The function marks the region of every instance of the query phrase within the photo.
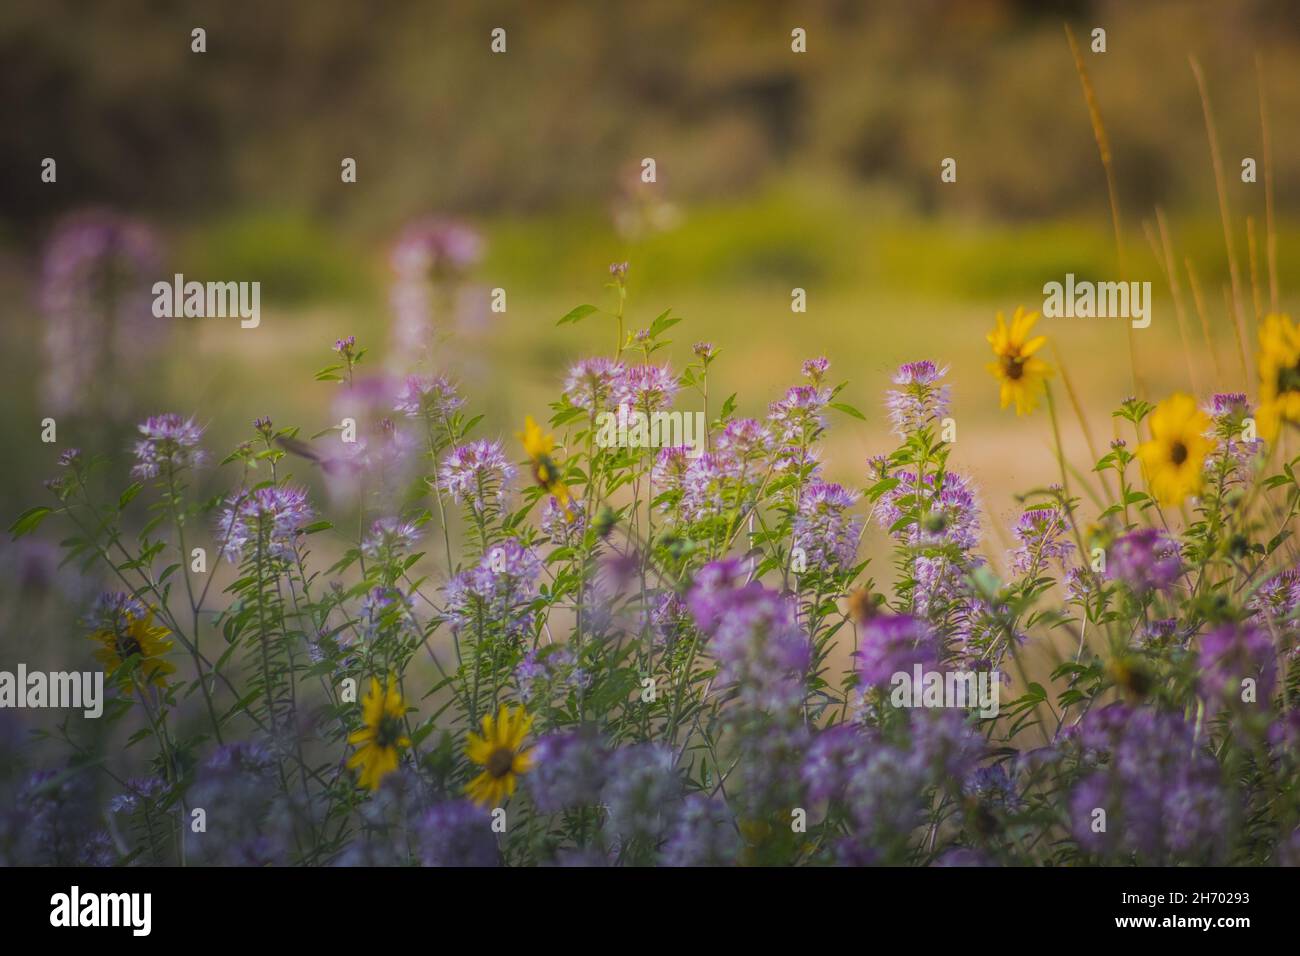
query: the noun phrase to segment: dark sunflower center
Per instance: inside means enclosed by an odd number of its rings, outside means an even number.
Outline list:
[[[1024,360],[1017,356],[1008,356],[1004,358],[1004,371],[1008,379],[1014,380],[1018,380],[1023,376]]]
[[[402,734],[402,724],[398,718],[390,715],[384,715],[380,720],[375,735],[375,744],[382,748],[395,747]]]
[[[549,489],[559,478],[559,470],[548,456],[542,455],[537,461],[535,469],[535,475],[537,482],[541,487]]]
[[[118,633],[116,637],[115,644],[117,653],[120,659],[124,661],[133,655],[142,654],[142,649],[140,644],[136,638],[130,634]]]
[[[1279,395],[1289,392],[1296,391],[1300,391],[1300,362],[1297,365],[1279,370],[1277,381],[1277,391]]]
[[[504,747],[499,747],[490,754],[485,765],[486,770],[493,778],[500,778],[505,776],[512,770],[515,754],[511,749]]]
[[[1170,452],[1170,459],[1174,465],[1181,465],[1188,459],[1188,450],[1185,444],[1180,441],[1176,441],[1172,445]]]

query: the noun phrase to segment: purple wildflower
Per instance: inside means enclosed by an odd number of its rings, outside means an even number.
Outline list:
[[[1104,858],[1126,859],[1133,855],[1146,862],[1162,862],[1170,859],[1209,863],[1218,857],[1226,840],[1229,821],[1216,761],[1197,740],[1194,727],[1179,714],[1115,704],[1088,714],[1075,735],[1084,765],[1097,768],[1077,785],[1070,798],[1070,821],[1076,839],[1083,848]],[[1106,811],[1106,830],[1094,829],[1098,809]]]
[[[866,759],[868,741],[860,729],[849,724],[839,724],[825,729],[814,737],[800,768],[800,774],[810,800],[815,803],[842,797],[850,772]]]
[[[482,258],[483,242],[479,234],[467,225],[451,220],[430,217],[416,221],[406,226],[400,234],[391,254],[391,264],[394,271],[401,276],[457,275],[473,267]]]
[[[907,615],[878,615],[869,619],[862,628],[858,667],[864,686],[882,688],[889,685],[894,674],[901,672],[911,674],[916,664],[928,669],[938,662],[939,650],[937,637],[923,621]]]
[[[488,440],[478,440],[454,448],[444,459],[440,472],[441,485],[457,503],[465,501],[477,512],[484,512],[491,500],[504,501],[508,483],[515,473],[515,467],[507,460],[500,442]]]
[[[1172,587],[1182,571],[1182,563],[1177,543],[1157,528],[1142,528],[1121,536],[1112,544],[1107,568],[1109,577],[1122,581],[1137,595],[1142,596],[1152,591],[1164,591]]]
[[[1216,393],[1204,410],[1211,418],[1211,427],[1206,436],[1215,440],[1215,447],[1206,458],[1203,469],[1209,474],[1216,474],[1223,468],[1225,487],[1248,480],[1252,463],[1265,445],[1261,438],[1244,439],[1246,421],[1252,414],[1245,393]]]
[[[723,800],[710,798],[699,793],[686,796],[676,820],[668,832],[660,859],[664,865],[672,867],[705,866],[722,866],[736,863],[743,847],[735,818]]]
[[[819,483],[812,485],[803,492],[793,524],[794,546],[803,549],[809,567],[833,572],[848,569],[854,563],[861,526],[857,520],[846,513],[857,499],[838,484]]]
[[[689,458],[682,484],[684,492],[681,501],[682,514],[688,522],[699,522],[723,513],[725,506],[723,486],[730,474],[728,462],[720,456],[708,453],[704,453],[693,458]]]
[[[717,441],[717,452],[725,455],[734,462],[738,469],[751,463],[763,460],[771,451],[773,444],[772,436],[761,422],[754,419],[733,419],[728,423]]]
[[[881,527],[892,530],[907,514],[913,519],[900,529],[890,531],[894,536],[913,546],[925,545],[936,546],[950,544],[965,552],[976,548],[980,535],[979,510],[972,482],[953,472],[944,472],[940,478],[928,473],[918,486],[915,474],[901,470],[896,475],[900,483],[880,496],[876,511]]]
[[[500,855],[492,828],[492,817],[484,811],[467,800],[453,800],[434,805],[419,818],[416,829],[421,864],[430,867],[492,867],[500,864]]]
[[[667,366],[659,366],[652,364],[627,366],[618,387],[617,403],[629,405],[634,410],[650,413],[670,407],[678,387],[677,381]]]
[[[1241,624],[1226,623],[1210,631],[1201,638],[1198,660],[1199,684],[1202,694],[1212,702],[1241,701],[1244,692],[1243,681],[1249,678],[1255,682],[1255,703],[1266,710],[1270,706],[1276,683],[1277,671],[1276,653],[1272,640],[1266,631],[1249,623]]]
[[[538,739],[532,750],[533,770],[527,779],[537,807],[545,814],[568,808],[595,805],[600,798],[600,792],[605,782],[609,754],[596,733],[588,728],[577,731],[547,734]]]
[[[886,403],[894,433],[902,439],[948,415],[951,387],[941,382],[948,368],[938,368],[932,361],[924,360],[901,365],[892,381],[901,388],[886,391]]]
[[[136,464],[131,473],[140,480],[156,478],[165,472],[174,473],[187,468],[195,468],[201,465],[205,456],[199,444],[204,429],[191,418],[185,419],[173,412],[150,417],[137,428],[144,437],[135,443]]]
[[[166,321],[152,314],[149,285],[162,263],[158,243],[151,230],[139,222],[102,210],[76,214],[57,225],[44,251],[39,298],[44,317],[44,339],[47,373],[44,385],[45,400],[55,415],[92,408],[115,415],[123,411],[121,384],[162,341],[168,328]]]
[[[419,529],[413,523],[390,517],[374,520],[369,533],[363,541],[361,547],[362,552],[367,558],[386,561],[393,561],[413,550],[420,537]]]
[[[543,703],[549,703],[551,695],[559,691],[567,695],[569,691],[585,689],[591,682],[591,677],[587,670],[581,667],[575,652],[565,645],[550,645],[543,649],[530,651],[516,668],[515,676],[519,685],[521,698],[525,703],[532,704],[540,697]]]
[[[431,376],[409,375],[394,401],[393,409],[409,417],[437,421],[447,420],[465,404],[450,381],[443,375]]]
[[[217,539],[223,542],[222,552],[229,561],[236,563],[248,555],[281,558],[288,558],[294,555],[298,532],[312,519],[313,511],[305,488],[293,486],[271,486],[258,488],[250,492],[236,492],[229,497],[216,526]]]
[[[680,797],[681,782],[677,774],[672,750],[662,744],[646,743],[617,749],[608,761],[606,779],[601,795],[601,801],[607,808],[606,829],[624,845],[638,838],[654,842],[661,838],[671,822],[670,809]]]
[[[594,414],[612,409],[624,394],[624,380],[626,369],[622,363],[599,357],[581,360],[570,368],[563,390],[564,397],[573,406]]]
[[[536,582],[541,570],[541,562],[534,552],[513,539],[508,539],[493,546],[476,567],[460,572],[446,584],[446,614],[453,630],[474,632],[473,625],[503,627],[507,635],[519,635],[531,630],[533,616],[528,607],[536,593]]]
[[[803,361],[801,370],[804,377],[808,378],[814,386],[819,386],[826,372],[829,368],[830,362],[826,357],[819,357]]]
[[[1073,544],[1068,540],[1069,520],[1061,507],[1053,505],[1028,508],[1022,514],[1012,532],[1020,543],[1011,556],[1011,568],[1015,575],[1042,575],[1049,560],[1055,559],[1065,566],[1073,551]]]
[[[782,444],[796,448],[804,448],[812,443],[825,426],[820,413],[830,399],[830,391],[817,388],[813,385],[797,385],[789,388],[784,398],[769,405],[769,426]]]

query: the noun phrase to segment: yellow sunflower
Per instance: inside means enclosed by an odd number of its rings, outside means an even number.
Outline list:
[[[1260,435],[1267,440],[1275,439],[1283,422],[1300,423],[1300,328],[1287,315],[1269,314],[1260,331],[1260,351],[1258,359],[1260,378],[1260,399],[1256,418]]]
[[[986,336],[998,360],[986,366],[1000,383],[1000,407],[1004,409],[1014,401],[1017,415],[1029,414],[1035,408],[1042,390],[1041,385],[1052,372],[1047,363],[1033,355],[1046,343],[1046,336],[1027,337],[1040,315],[1036,312],[1028,313],[1021,307],[1017,307],[1009,327],[1000,311],[996,316],[997,326]]]
[[[508,708],[503,704],[497,716],[485,715],[482,719],[483,734],[469,733],[465,753],[471,762],[484,767],[483,771],[466,786],[465,791],[473,801],[484,807],[496,807],[516,790],[518,775],[531,770],[533,761],[531,749],[521,749],[521,745],[531,726],[532,718],[523,708]]]
[[[384,776],[397,769],[400,748],[409,747],[411,742],[405,731],[404,719],[406,706],[392,676],[389,676],[386,691],[376,678],[371,677],[369,693],[363,700],[363,727],[349,735],[349,743],[360,745],[347,764],[349,769],[361,768],[359,786],[373,790],[378,788]]]
[[[1206,456],[1214,447],[1214,442],[1206,436],[1212,426],[1209,417],[1198,408],[1193,397],[1184,393],[1176,393],[1157,405],[1149,419],[1152,439],[1140,445],[1137,452],[1151,493],[1162,505],[1179,505],[1187,496],[1197,494],[1201,488],[1203,467]]]
[[[90,637],[102,646],[94,652],[95,658],[102,663],[109,678],[116,676],[121,683],[128,684],[132,681],[132,668],[122,666],[131,661],[138,661],[138,676],[143,684],[166,685],[166,676],[175,672],[175,666],[162,657],[172,650],[173,642],[167,639],[171,632],[164,626],[153,623],[155,612],[151,609],[140,613],[124,608],[109,621],[91,633]]]
[[[515,433],[523,444],[526,455],[530,458],[532,475],[537,484],[551,494],[564,509],[569,520],[573,520],[575,515],[570,494],[566,486],[561,479],[561,470],[552,457],[554,446],[554,439],[552,435],[544,433],[531,416],[526,416],[524,432]]]

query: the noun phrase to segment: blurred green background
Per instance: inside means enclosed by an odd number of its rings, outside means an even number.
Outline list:
[[[1247,271],[1247,214],[1263,245],[1264,185],[1240,182],[1241,157],[1262,159],[1257,58],[1269,100],[1282,304],[1300,258],[1300,22],[1291,3],[1040,3],[985,0],[589,3],[119,2],[94,5],[52,0],[0,7],[0,75],[9,109],[0,129],[0,307],[7,339],[0,361],[6,397],[0,493],[10,517],[39,500],[59,449],[111,435],[125,448],[132,419],[166,409],[199,416],[218,459],[263,415],[311,434],[332,424],[332,386],[311,381],[338,336],[356,334],[376,367],[401,367],[389,348],[390,246],[404,224],[427,214],[459,217],[485,237],[485,255],[461,286],[462,315],[433,317],[446,334],[434,361],[457,375],[490,436],[510,437],[528,412],[541,418],[574,357],[613,347],[614,327],[600,316],[560,329],[555,321],[580,302],[609,305],[607,265],[628,259],[631,330],[671,307],[683,318],[669,356],[680,369],[697,339],[720,348],[713,393],[738,392],[741,412],[758,415],[797,378],[800,360],[823,353],[868,421],[835,420],[826,458],[830,477],[860,485],[867,455],[890,449],[881,396],[897,364],[927,356],[950,366],[959,435],[952,461],[979,482],[995,551],[1017,510],[1014,492],[1056,477],[1047,419],[999,412],[984,337],[997,310],[1040,307],[1046,280],[1119,277],[1104,175],[1062,23],[1076,28],[1113,149],[1130,278],[1154,282],[1154,324],[1133,337],[1149,395],[1189,386],[1174,310],[1142,226],[1164,208],[1178,253],[1197,267],[1227,386],[1243,387],[1222,291],[1229,277],[1201,105],[1187,56],[1203,63],[1222,145],[1236,254]],[[163,350],[119,385],[128,412],[114,425],[92,408],[61,422],[58,446],[39,443],[44,322],[38,288],[43,246],[63,216],[89,206],[104,206],[149,223],[163,239],[164,277],[262,282],[262,327],[244,331],[232,320],[177,320]],[[1111,437],[1110,410],[1133,389],[1123,320],[1043,320],[1099,441]],[[1062,411],[1066,449],[1081,462],[1086,444],[1071,410]],[[1194,365],[1203,385],[1215,376],[1193,312]],[[791,314],[791,288],[807,289],[808,313]],[[1107,30],[1106,53],[1086,50],[1093,27]],[[958,160],[958,182],[940,183],[942,158]],[[488,311],[490,289],[506,289],[506,313]],[[58,159],[57,183],[39,181],[45,156]],[[342,158],[357,159],[358,182],[340,182]],[[507,53],[490,52],[492,28],[507,29]],[[792,28],[807,30],[807,54],[791,53]],[[192,28],[207,30],[207,53],[190,52]],[[641,158],[656,159],[657,182],[640,182]],[[6,562],[42,561],[4,542]],[[234,479],[207,474],[204,491],[215,494]]]

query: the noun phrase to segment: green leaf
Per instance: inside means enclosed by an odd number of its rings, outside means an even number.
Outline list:
[[[37,506],[24,512],[9,528],[13,540],[34,532],[45,519],[53,513],[51,508],[43,506]]]
[[[572,324],[577,323],[587,316],[597,311],[596,306],[585,304],[576,307],[559,320],[557,325]]]
[[[124,510],[129,503],[137,496],[144,486],[138,482],[133,484],[123,491],[119,498],[118,507],[119,511]]]
[[[851,405],[844,403],[833,402],[835,403],[830,403],[830,407],[863,421],[867,421],[865,415],[860,411]]]
[[[680,322],[680,318],[671,318],[671,308],[658,315],[652,323],[649,330],[650,337],[654,338],[674,325]]]

